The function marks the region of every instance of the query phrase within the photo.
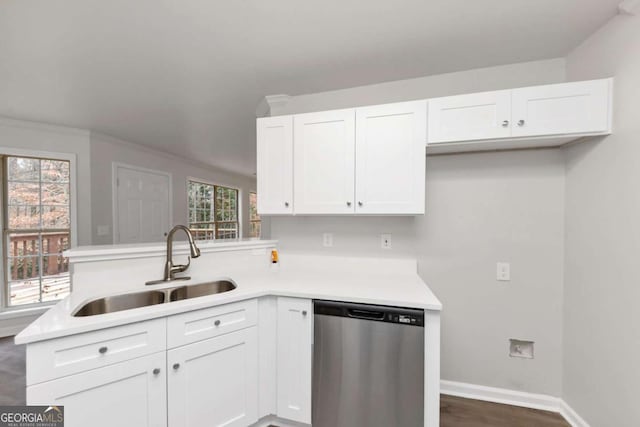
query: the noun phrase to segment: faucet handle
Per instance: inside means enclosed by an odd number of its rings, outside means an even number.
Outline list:
[[[171,271],[175,273],[182,272],[186,271],[189,267],[191,262],[191,258],[189,255],[188,258],[187,264],[178,264],[174,265],[171,267]]]

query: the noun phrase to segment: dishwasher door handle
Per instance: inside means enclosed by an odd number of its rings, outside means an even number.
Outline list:
[[[374,311],[358,309],[353,309],[351,308],[347,310],[348,316],[352,318],[364,319],[369,320],[384,320],[385,316],[385,313],[380,311]]]

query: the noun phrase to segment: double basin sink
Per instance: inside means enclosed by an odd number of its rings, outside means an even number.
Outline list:
[[[220,280],[198,284],[178,287],[159,290],[152,290],[141,292],[109,296],[93,300],[86,303],[73,313],[73,317],[83,317],[109,313],[167,303],[201,297],[227,292],[236,288],[236,284],[229,280]]]

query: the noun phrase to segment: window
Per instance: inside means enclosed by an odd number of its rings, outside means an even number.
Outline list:
[[[68,269],[68,259],[62,256],[62,252],[70,247],[70,163],[66,161],[45,159],[7,156],[3,160],[5,194],[3,222],[4,240],[3,261],[7,294],[6,305],[17,306],[54,301],[65,297],[70,291],[70,279]]]
[[[238,193],[237,189],[196,181],[188,180],[188,187],[189,227],[197,240],[224,239],[233,239],[239,237],[238,207]]]
[[[249,236],[259,238],[261,235],[261,219],[257,211],[257,193],[253,192],[250,192],[249,204],[250,222],[250,231]]]

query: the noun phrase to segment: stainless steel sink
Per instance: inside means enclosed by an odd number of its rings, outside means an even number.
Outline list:
[[[134,293],[111,296],[100,298],[89,302],[85,304],[77,311],[72,315],[76,317],[82,317],[115,312],[164,303],[165,301],[165,292],[161,291],[145,291],[147,292]]]
[[[183,300],[217,294],[227,292],[237,288],[236,284],[229,280],[218,280],[216,281],[171,288],[134,293],[117,295],[105,297],[93,300],[86,303],[73,313],[73,317],[84,317],[116,312],[120,311]]]
[[[170,293],[169,301],[177,301],[222,293],[230,291],[236,288],[236,286],[233,282],[226,280],[221,280],[217,281],[211,282],[188,286],[185,286],[173,289]]]

